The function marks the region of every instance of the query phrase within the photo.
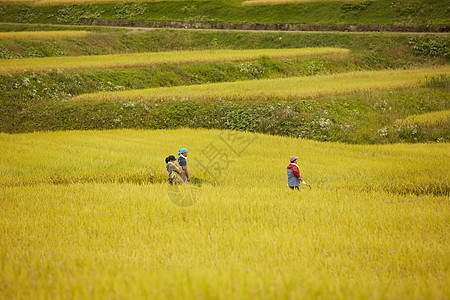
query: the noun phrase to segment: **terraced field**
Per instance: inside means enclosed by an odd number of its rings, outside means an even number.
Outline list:
[[[86,31],[75,31],[36,31],[26,32],[28,31],[22,32],[0,32],[0,40],[15,39],[51,39],[65,37],[69,38],[85,36],[90,33]]]
[[[275,99],[280,100],[297,100],[312,99],[327,96],[331,96],[361,92],[370,92],[380,90],[389,90],[415,88],[425,84],[427,76],[447,76],[450,72],[450,68],[446,66],[439,68],[408,70],[398,70],[346,73],[334,75],[326,75],[310,77],[303,77],[280,79],[273,79],[253,81],[242,81],[229,83],[206,84],[187,87],[176,87],[101,93],[81,95],[73,99],[77,101],[161,101],[174,99],[179,100],[208,100],[221,99],[234,101]]]
[[[253,5],[275,5],[291,3],[295,3],[314,2],[324,2],[331,1],[336,2],[336,0],[247,0],[249,1],[244,1],[240,4],[244,6]],[[342,2],[346,2],[359,1],[357,0],[338,0],[337,2],[341,1]]]
[[[141,32],[109,28],[70,27],[24,24],[0,24],[0,133],[0,299],[443,299],[450,298],[450,214],[450,119],[448,35],[432,35],[225,32],[160,30]],[[76,22],[78,18],[106,16],[121,19],[150,16],[148,3],[121,3],[52,7],[59,2],[37,1],[25,6],[0,4],[0,18],[9,18],[12,11],[20,22],[48,21],[57,16],[43,12],[57,11],[60,22]],[[205,8],[224,7],[222,1],[166,1],[151,12],[175,19],[181,11],[187,21],[208,21]],[[187,147],[190,184],[169,185],[164,159]],[[340,12],[358,19],[375,6],[388,3],[383,0],[372,2],[328,3]],[[307,184],[294,191],[287,187],[286,168],[292,155],[298,156],[299,170]],[[263,12],[258,18],[266,21],[268,6],[241,6],[241,0],[229,4],[245,13]],[[390,10],[402,10],[404,3],[389,1]],[[301,4],[273,6],[294,8]],[[422,7],[413,20],[429,7]]]
[[[427,126],[431,127],[436,126],[447,124],[450,122],[450,113],[449,109],[444,111],[439,111],[417,115],[412,115],[407,117],[407,118],[400,120],[397,121],[398,124],[405,125],[412,125]]]
[[[36,5],[40,6],[61,5],[85,4],[108,3],[113,3],[118,1],[112,0],[3,0],[0,2],[13,4],[22,3]],[[145,0],[143,1],[137,1],[140,2],[154,2],[171,1],[175,1],[173,0]],[[125,0],[121,2],[137,2],[134,0]],[[174,0],[177,1],[187,1],[185,0]]]
[[[443,229],[450,225],[449,210],[448,144],[364,146],[324,143],[265,135],[227,131],[185,129],[156,131],[119,130],[115,131],[80,131],[10,135],[0,134],[3,153],[0,159],[1,211],[0,225],[2,256],[0,274],[4,284],[0,294],[7,297],[53,297],[108,298],[113,297],[154,298],[249,298],[318,297],[328,298],[338,290],[341,297],[374,298],[407,298],[416,297],[445,298],[448,294],[449,232]],[[165,182],[164,157],[177,151],[181,144],[189,149],[189,167],[195,183],[173,190]],[[300,155],[299,164],[303,177],[313,188],[294,192],[286,187],[285,169],[291,154]]]
[[[253,60],[263,56],[279,59],[284,58],[289,58],[319,56],[331,56],[348,55],[349,49],[331,48],[304,48],[300,49],[268,49],[246,50],[215,50],[193,51],[183,51],[161,52],[124,54],[64,57],[36,58],[13,59],[0,61],[0,73],[10,73],[28,71],[64,70],[69,71],[73,70],[94,69],[120,68],[143,67],[167,63],[179,64],[184,63],[226,61],[244,61]]]

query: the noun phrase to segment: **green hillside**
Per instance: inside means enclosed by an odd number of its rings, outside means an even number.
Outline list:
[[[375,0],[317,1],[276,4],[279,0],[243,4],[243,0],[155,0],[151,1],[77,0],[0,0],[0,299],[224,299],[318,299],[331,300],[450,299],[450,163],[450,0]],[[170,185],[168,157],[183,148],[188,148],[188,182]],[[200,26],[228,30],[186,29]]]
[[[412,115],[450,109],[448,95],[449,81],[444,72],[431,75],[417,87],[404,90],[353,93],[309,99],[282,101],[276,98],[237,102],[218,99],[208,102],[184,101],[168,101],[158,104],[139,101],[110,101],[73,103],[70,98],[87,93],[140,89],[173,86],[199,85],[207,83],[236,82],[244,80],[309,77],[367,70],[405,69],[447,65],[449,57],[448,39],[447,35],[315,33],[294,33],[156,30],[131,33],[123,30],[84,26],[80,28],[90,33],[78,37],[22,38],[0,40],[0,52],[4,58],[2,65],[12,65],[24,58],[37,63],[47,57],[48,68],[52,70],[52,59],[60,61],[69,56],[74,62],[81,55],[89,55],[94,60],[107,57],[98,55],[113,54],[125,54],[132,59],[132,52],[161,52],[177,50],[196,50],[247,49],[263,49],[276,56],[278,49],[316,47],[346,48],[351,51],[345,55],[321,55],[275,59],[266,56],[242,61],[230,61],[225,58],[215,62],[200,62],[176,64],[163,63],[158,65],[137,67],[96,67],[80,70],[24,71],[0,74],[0,85],[4,93],[0,96],[1,106],[0,130],[4,132],[24,132],[40,130],[100,129],[119,128],[176,128],[183,127],[245,130],[327,141],[340,141],[350,143],[428,142],[449,140],[449,124],[445,122],[431,127],[418,125],[400,126],[395,121]],[[77,27],[61,27],[13,24],[0,26],[6,32],[16,31],[42,34],[43,30],[77,29]]]
[[[308,2],[273,5],[241,6],[239,1],[212,0],[208,1],[173,1],[122,3],[93,3],[96,1],[89,1],[85,4],[63,4],[65,0],[49,2],[52,3],[63,3],[58,5],[37,6],[26,4],[11,4],[4,0],[0,7],[0,21],[7,22],[77,24],[82,19],[139,20],[200,22],[269,23],[336,24],[364,24],[425,25],[439,24],[448,25],[450,6],[449,1],[435,0],[367,0],[346,2],[342,1]]]
[[[12,133],[51,130],[131,128],[160,129],[184,127],[230,129],[302,137],[317,140],[353,143],[442,142],[450,140],[449,122],[440,122],[431,127],[418,124],[405,125],[396,121],[410,117],[450,109],[448,73],[433,71],[418,81],[400,88],[403,83],[380,89],[360,89],[357,80],[336,94],[310,91],[310,96],[300,98],[271,96],[263,91],[255,97],[238,88],[232,97],[211,96],[208,101],[190,101],[189,97],[177,95],[160,103],[139,96],[118,101],[114,94],[105,94],[100,101],[72,101],[85,95],[106,92],[128,91],[135,95],[142,95],[139,89],[235,82],[238,87],[241,81],[298,77],[301,82],[309,82],[301,78],[330,75],[373,70],[403,70],[447,66],[450,60],[449,34],[435,34],[296,32],[274,32],[186,30],[163,29],[157,30],[135,30],[77,24],[87,19],[101,19],[113,21],[144,21],[296,23],[382,25],[447,25],[448,1],[335,1],[307,2],[273,5],[241,5],[242,1],[158,1],[130,2],[88,1],[75,5],[69,0],[49,1],[25,1],[21,4],[5,1],[0,6],[0,20],[14,23],[0,23],[0,50],[0,86],[3,92],[0,96],[0,131]],[[185,52],[183,60],[168,57],[179,55],[178,51],[229,51],[251,53],[245,60],[218,55],[208,62],[200,53],[197,59]],[[346,55],[315,54],[304,57],[281,57],[280,53],[293,48],[342,48]],[[159,61],[153,64],[149,58],[157,56]]]

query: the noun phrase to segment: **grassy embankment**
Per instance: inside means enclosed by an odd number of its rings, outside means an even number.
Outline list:
[[[407,116],[417,109],[424,112],[436,110],[448,109],[448,66],[438,69],[423,69],[404,71],[380,71],[347,73],[332,75],[251,81],[241,81],[230,83],[206,84],[187,87],[178,87],[89,94],[76,97],[74,101],[81,101],[85,112],[97,107],[97,122],[87,122],[92,125],[102,121],[107,124],[131,126],[144,126],[145,121],[159,128],[183,126],[248,130],[325,140],[352,142],[381,142],[401,140],[410,142],[429,141],[448,141],[450,124],[448,119],[436,120],[441,115],[436,112],[425,117],[430,122],[397,122],[400,115]],[[394,93],[394,90],[428,88],[433,80],[442,80],[442,92],[425,89],[420,92],[406,92]],[[121,112],[115,115],[114,121],[110,122],[104,113],[112,109],[112,107],[121,108]],[[161,123],[154,123],[155,116],[165,120]],[[325,96],[329,98],[320,101],[304,99],[317,99]],[[388,89],[389,93],[375,93]],[[108,107],[110,101],[117,103]],[[201,102],[194,105],[188,101]],[[236,101],[243,103],[236,105]]]
[[[4,59],[34,57],[89,55],[185,50],[226,49],[253,49],[323,47],[332,47],[349,49],[355,54],[365,60],[369,67],[386,67],[401,66],[407,64],[415,64],[426,58],[449,58],[448,41],[448,35],[429,35],[400,34],[364,33],[355,34],[343,33],[322,33],[276,32],[191,31],[171,30],[155,30],[130,33],[123,29],[119,29],[79,26],[58,26],[23,24],[0,24],[0,31],[7,32],[18,31],[88,30],[92,32],[85,37],[71,38],[31,40],[27,39],[20,39],[20,33],[15,40],[0,40],[0,57]]]
[[[2,131],[17,132],[40,130],[92,129],[111,128],[174,128],[182,126],[247,130],[294,136],[300,136],[322,140],[338,140],[354,143],[371,143],[405,141],[444,141],[448,139],[446,126],[423,131],[420,126],[396,126],[395,121],[411,114],[419,114],[448,109],[448,79],[444,78],[428,78],[427,87],[409,91],[366,94],[302,101],[273,101],[263,104],[252,101],[247,103],[213,102],[203,105],[187,101],[183,103],[171,102],[145,108],[142,104],[138,103],[125,107],[120,103],[106,103],[74,104],[66,101],[70,96],[101,91],[109,91],[242,80],[332,74],[341,72],[377,69],[423,67],[429,65],[445,65],[448,58],[447,38],[443,36],[388,35],[380,34],[340,34],[200,32],[190,32],[163,30],[130,34],[117,30],[94,32],[85,37],[32,40],[17,39],[0,41],[5,57],[16,57],[100,54],[154,51],[220,49],[331,47],[347,48],[351,50],[350,55],[341,58],[326,56],[307,58],[274,60],[266,57],[246,62],[222,62],[173,65],[168,64],[143,68],[112,69],[70,72],[28,72],[0,75],[0,82],[2,86]],[[2,30],[32,30],[65,29],[61,27],[27,25],[1,25]]]
[[[117,2],[117,0],[4,0],[1,2],[14,4],[19,3],[24,3],[36,5],[41,6],[55,5],[68,4],[81,4],[98,3],[102,3]],[[271,5],[291,3],[300,2],[310,2],[333,1],[349,2],[354,1],[361,1],[359,0],[248,0],[242,2],[241,5]],[[142,1],[130,0],[124,0],[123,2],[152,2],[175,1],[173,0],[146,0]],[[184,1],[182,0],[174,0],[177,1]],[[239,1],[235,1],[236,3]]]
[[[64,5],[64,1],[50,3],[45,6],[40,6],[20,4],[8,4],[7,1],[1,6],[0,21],[9,22],[68,24],[76,24],[83,18],[94,19],[135,20],[179,21],[202,22],[225,22],[246,23],[251,22],[264,23],[337,24],[384,24],[415,25],[448,24],[448,2],[439,0],[418,0],[413,2],[402,0],[384,0],[353,2],[331,1],[292,3],[277,5],[261,5],[241,6],[242,0],[228,1],[171,1],[124,3],[95,3],[75,5],[70,4]]]
[[[267,99],[279,101],[313,99],[325,96],[356,93],[361,92],[371,92],[379,90],[390,90],[414,88],[426,85],[426,77],[447,77],[450,73],[450,67],[446,66],[439,68],[404,70],[369,71],[307,77],[294,77],[279,79],[254,80],[225,83],[205,84],[186,87],[167,87],[152,89],[86,94],[76,97],[73,101],[113,101],[134,102],[138,101],[157,102],[171,100],[184,100],[213,101],[217,99],[232,101],[263,101]]]
[[[159,297],[182,298],[321,298],[446,298],[449,294],[448,253],[450,249],[449,218],[448,144],[412,145],[354,146],[244,133],[240,136],[249,146],[238,155],[222,141],[230,133],[212,130],[186,130],[142,131],[121,130],[109,131],[37,133],[12,135],[0,134],[3,154],[0,158],[1,209],[0,226],[0,275],[3,283],[0,296],[8,298],[23,297],[38,299],[63,297],[100,298],[122,297],[145,298]],[[178,149],[181,144],[189,149],[191,174],[199,184],[172,191],[163,183],[147,184],[165,180],[163,158]],[[286,187],[286,158],[293,154],[299,154],[301,173],[314,189],[294,193]],[[224,164],[211,174],[199,164],[208,164],[219,156]],[[191,195],[188,209],[176,205],[186,195]],[[255,167],[255,161],[261,161],[263,153],[264,169]],[[208,156],[212,144],[216,155]]]

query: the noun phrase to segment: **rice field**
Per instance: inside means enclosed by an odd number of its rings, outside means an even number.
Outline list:
[[[90,33],[87,31],[81,31],[67,30],[65,31],[31,31],[9,32],[0,32],[0,40],[24,39],[47,39],[66,38],[83,37],[88,35]]]
[[[37,132],[25,134],[0,134],[0,299],[404,299],[450,299],[450,143],[419,144],[351,145],[242,132],[183,128],[174,130],[126,130]],[[416,88],[427,85],[430,77],[450,74],[449,66],[403,70],[364,71],[304,77],[295,77],[85,94],[71,99],[73,105],[83,101],[195,101],[246,100],[263,101],[267,99],[291,100],[314,99],[318,97],[388,90]],[[168,63],[176,64],[222,61],[247,61],[266,56],[276,59],[325,56],[339,57],[349,55],[349,49],[331,48],[176,51],[171,52],[0,60],[0,73],[59,71],[142,67]],[[176,155],[181,146],[189,149],[188,164],[192,184],[174,187],[168,184],[164,160],[170,154]],[[397,125],[441,126],[449,123],[450,110],[408,117],[397,121]],[[0,33],[0,39],[47,39],[88,35],[85,31]],[[300,187],[300,192],[287,188],[286,168],[290,155],[300,156],[298,162],[303,179],[313,188]],[[47,5],[85,2],[69,0],[23,0],[36,5]],[[273,4],[291,2],[287,1],[245,1],[242,5]],[[85,0],[89,3],[111,2],[109,0]]]
[[[418,125],[424,127],[432,127],[448,125],[450,126],[450,110],[446,110],[442,111],[438,111],[417,115],[408,116],[406,119],[397,120],[396,125]]]
[[[328,48],[274,49],[231,50],[217,50],[183,51],[159,52],[116,54],[107,55],[51,57],[37,58],[28,58],[0,60],[0,73],[10,73],[27,71],[70,70],[96,69],[117,68],[142,67],[160,64],[169,63],[178,64],[200,62],[229,61],[242,61],[258,59],[262,56],[266,56],[279,59],[286,58],[321,56],[335,56],[348,55],[350,50],[339,48]]]
[[[410,144],[358,146],[227,131],[179,129],[150,131],[136,130],[49,132],[11,135],[0,134],[2,153],[0,157],[0,271],[1,284],[0,299],[31,298],[36,299],[89,298],[264,299],[322,298],[327,299],[445,299],[450,296],[449,255],[450,247],[449,144]],[[167,185],[164,158],[175,153],[181,146],[189,149],[188,164],[191,175],[199,183],[174,189]],[[291,155],[297,155],[302,176],[313,188],[294,192],[286,187],[286,166]],[[117,180],[125,173],[131,173],[146,172],[156,178],[155,183]],[[80,178],[90,175],[95,181],[52,182],[45,179],[69,176]],[[426,184],[442,185],[442,194],[419,189]],[[188,206],[180,206],[176,200],[188,195],[193,199]],[[397,191],[386,189],[390,185],[398,185]],[[105,179],[104,174],[117,176]],[[410,190],[401,190],[408,183]]]
[[[23,3],[43,6],[52,5],[77,4],[111,3],[119,2],[116,0],[2,0],[3,3]],[[289,3],[302,2],[316,2],[333,1],[337,0],[250,0],[248,1],[243,1],[241,5],[268,5]],[[120,2],[152,2],[173,1],[188,2],[185,0],[127,0],[126,0]],[[353,1],[358,1],[356,0],[345,0],[346,2]],[[344,1],[340,0],[338,1]]]
[[[117,0],[3,0],[0,2],[5,3],[22,3],[35,5],[42,6],[58,5],[75,4],[83,4],[106,3],[115,3],[120,1]],[[122,1],[119,2],[153,2],[172,1],[187,1],[185,0],[122,0]]]
[[[348,94],[381,90],[415,88],[425,84],[427,76],[439,74],[449,74],[450,66],[405,70],[365,71],[305,77],[294,77],[273,79],[255,80],[174,87],[167,87],[115,92],[105,92],[81,95],[72,99],[76,101],[152,101],[177,100],[209,100],[213,99],[240,100],[259,100],[270,99],[289,100],[296,99],[300,100],[332,95]]]
[[[334,0],[247,0],[249,1],[244,1],[240,4],[243,6],[258,5],[275,5],[282,4],[295,3],[316,2],[337,2]],[[337,0],[338,2],[340,1],[343,2],[348,2],[357,1],[359,0]]]

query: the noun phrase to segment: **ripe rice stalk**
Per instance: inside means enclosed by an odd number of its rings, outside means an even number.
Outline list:
[[[316,2],[332,2],[330,1],[336,2],[336,0],[249,0],[241,3],[242,6],[263,5],[273,5],[284,4],[295,3]],[[360,0],[345,0],[346,3],[347,2],[358,1]],[[345,2],[344,1],[340,0],[343,2]]]
[[[396,125],[407,125],[409,126],[414,125],[418,125],[422,127],[428,127],[426,128],[441,126],[448,124],[450,125],[450,110],[446,110],[442,111],[438,111],[417,115],[408,116],[408,117],[404,119],[400,119],[396,121]]]
[[[119,298],[144,299],[188,299],[211,298],[218,294],[225,299],[286,298],[286,290],[293,299],[333,298],[337,290],[342,299],[384,299],[383,295],[394,295],[400,299],[446,299],[449,274],[450,218],[448,143],[418,144],[360,145],[318,142],[295,138],[219,130],[178,129],[174,130],[117,130],[38,132],[23,134],[0,134],[1,153],[0,158],[0,275],[4,283],[0,291],[0,299]],[[192,177],[207,179],[214,175],[221,175],[218,184],[169,186],[164,159],[168,154],[175,154],[181,143],[189,149],[189,172]],[[289,156],[298,154],[301,174],[315,189],[292,191],[286,186],[286,168]],[[238,146],[248,143],[244,150],[235,155],[230,146]]]
[[[0,40],[24,39],[48,39],[63,38],[84,37],[90,33],[87,31],[82,31],[69,30],[65,31],[32,31],[10,32],[0,32]]]
[[[256,100],[261,101],[267,99],[290,100],[301,100],[321,97],[323,96],[375,91],[380,90],[413,88],[424,85],[426,76],[437,73],[450,72],[450,67],[445,67],[407,70],[393,70],[353,72],[329,75],[324,75],[309,77],[297,77],[257,80],[248,80],[244,81],[173,87],[167,87],[115,92],[106,92],[86,94],[75,97],[74,101],[147,101],[154,102],[172,100],[183,101],[187,100],[206,101],[223,99],[232,101],[247,100]]]
[[[117,0],[2,0],[3,3],[20,4],[30,4],[40,6],[62,5],[75,4],[84,4],[107,3],[111,3],[118,2]],[[123,0],[119,2],[156,2],[168,1],[170,0]],[[182,0],[177,0],[180,1],[184,1]]]
[[[231,50],[210,50],[188,51],[155,52],[124,54],[102,55],[82,56],[34,58],[12,59],[0,61],[0,73],[12,73],[25,71],[68,70],[97,69],[138,67],[142,67],[167,63],[178,64],[200,62],[229,61],[245,61],[257,59],[262,56],[267,56],[271,58],[278,59],[300,57],[323,56],[337,56],[346,55],[350,53],[349,49],[324,47],[324,48],[273,49]]]
[[[115,183],[136,183],[143,184],[167,182],[168,176],[165,167],[164,158],[171,154],[175,154],[180,147],[179,136],[184,137],[192,159],[189,165],[190,175],[208,180],[219,177],[217,184],[239,187],[258,186],[270,187],[285,186],[285,172],[280,168],[293,152],[300,152],[302,174],[307,182],[319,188],[333,189],[342,188],[359,191],[385,191],[403,194],[423,194],[446,195],[450,189],[449,166],[445,161],[449,148],[449,143],[419,144],[354,145],[338,143],[326,143],[293,138],[258,134],[230,132],[217,130],[179,129],[175,130],[127,130],[39,132],[27,134],[10,134],[0,133],[0,142],[2,146],[2,154],[0,158],[0,188],[46,184]],[[212,150],[217,151],[220,156],[233,161],[225,168],[215,171],[203,166],[214,162],[214,158],[205,158],[204,153]],[[253,167],[258,158],[264,153],[265,176],[261,176],[261,169]],[[230,146],[238,147],[244,141],[248,142],[246,150],[236,157]],[[234,140],[237,136],[239,143]]]

